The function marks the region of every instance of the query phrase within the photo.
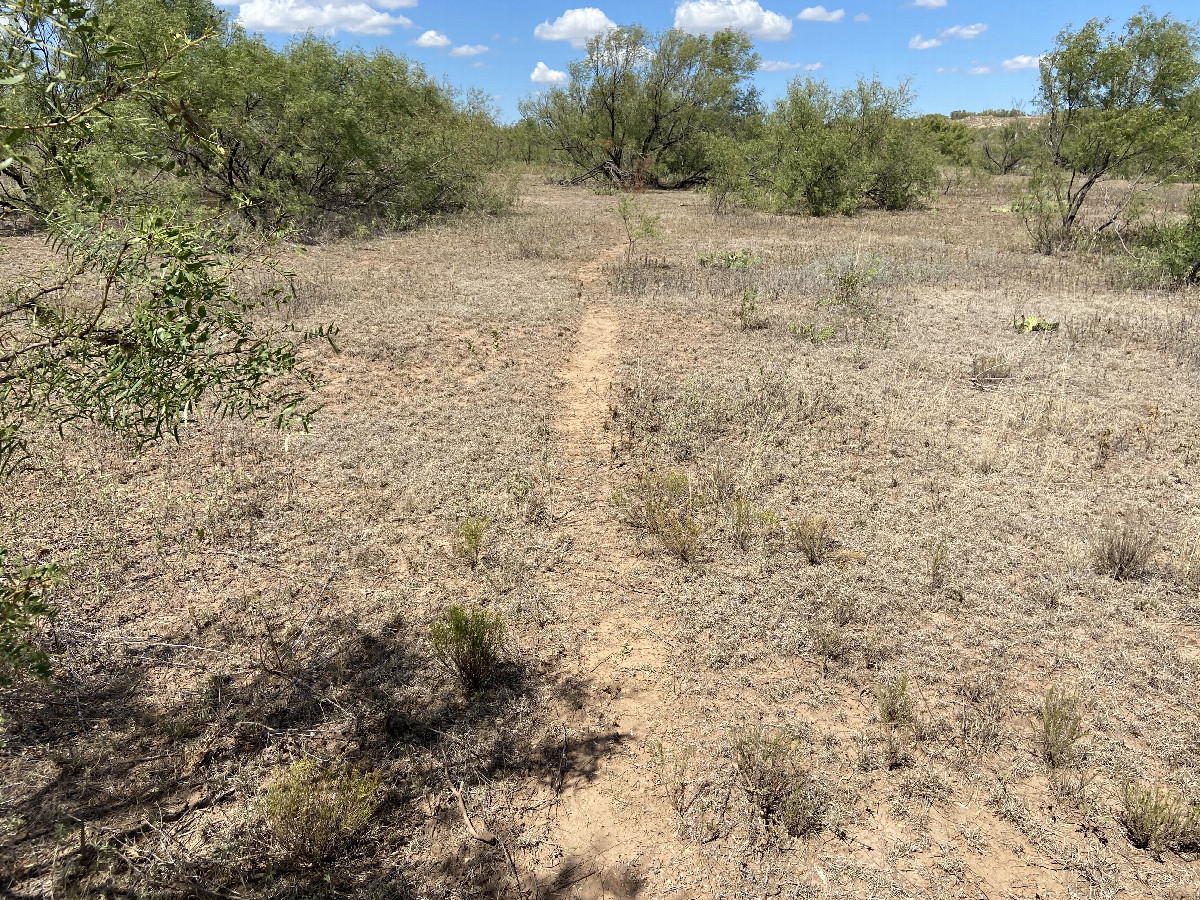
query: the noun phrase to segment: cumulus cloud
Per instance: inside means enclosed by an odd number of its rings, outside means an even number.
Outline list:
[[[765,60],[759,64],[759,70],[767,72],[779,72],[799,70],[802,71],[815,71],[820,70],[823,66],[821,62],[811,63],[801,63],[770,60]]]
[[[450,39],[443,33],[433,30],[428,30],[409,43],[413,46],[427,48],[439,48],[449,46],[451,43]]]
[[[1001,64],[1002,69],[1009,72],[1036,68],[1040,65],[1041,56],[1019,55],[1010,59],[1004,60]]]
[[[785,40],[791,36],[792,24],[789,18],[765,9],[755,0],[683,0],[676,8],[674,27],[695,34],[711,34],[726,29],[739,29],[744,31],[752,38],[769,41]]]
[[[289,33],[311,31],[329,35],[340,31],[365,35],[387,35],[396,27],[409,28],[414,24],[407,17],[382,11],[417,5],[415,0],[373,0],[374,5],[358,0],[328,0],[322,4],[302,0],[250,0],[240,4],[237,22],[251,32]]]
[[[991,66],[978,64],[966,69],[955,67],[951,68],[939,67],[935,70],[937,73],[952,74],[983,75],[993,74],[993,70]]]
[[[859,23],[868,23],[872,20],[869,15],[864,13],[860,13],[855,15],[854,22]]]
[[[943,8],[947,5],[947,0],[914,0],[913,5],[919,7],[932,9]]]
[[[453,48],[449,54],[452,57],[473,57],[488,52],[489,48],[485,45],[464,45]]]
[[[844,9],[828,10],[822,5],[803,9],[797,18],[804,21],[837,22],[844,18],[845,13]]]
[[[542,85],[559,85],[564,84],[570,79],[566,72],[555,70],[550,68],[543,62],[539,61],[530,76],[531,82]]]
[[[919,33],[910,40],[908,45],[910,49],[923,50],[941,46],[946,39],[959,39],[968,40],[973,39],[988,30],[988,25],[981,23],[970,25],[958,25],[945,29],[939,30],[937,38],[925,38]]]
[[[553,22],[546,21],[534,28],[534,36],[539,39],[549,41],[563,40],[569,42],[572,47],[579,49],[584,47],[588,39],[617,27],[616,23],[611,20],[598,8],[586,7],[567,10]]]
[[[980,22],[972,25],[958,25],[939,31],[939,37],[943,38],[972,39],[987,31],[989,26]]]

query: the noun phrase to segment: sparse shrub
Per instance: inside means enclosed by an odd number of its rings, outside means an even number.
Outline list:
[[[833,533],[832,523],[824,516],[819,515],[804,519],[791,525],[789,535],[791,542],[808,561],[810,565],[819,565],[828,557]]]
[[[893,728],[913,723],[914,705],[909,692],[910,686],[910,678],[906,673],[902,673],[876,687],[875,691],[878,717],[881,725]]]
[[[1117,580],[1135,579],[1145,575],[1155,548],[1154,534],[1126,525],[1112,527],[1101,534],[1093,547],[1093,561],[1097,573],[1108,575]]]
[[[832,295],[824,301],[828,305],[837,305],[844,306],[852,310],[862,310],[867,304],[868,299],[867,291],[876,281],[880,273],[880,266],[876,264],[865,264],[856,258],[846,263],[828,266],[821,274],[831,283],[833,290]]]
[[[481,559],[489,524],[487,518],[477,517],[467,517],[458,524],[454,545],[455,553],[473,568],[477,567]]]
[[[761,262],[760,258],[754,256],[749,248],[737,251],[724,251],[711,254],[703,254],[698,257],[701,267],[721,268],[733,271],[747,271],[755,267]]]
[[[647,213],[635,198],[624,194],[613,211],[621,220],[626,232],[627,243],[626,262],[632,262],[635,256],[637,241],[661,236],[660,215]]]
[[[1137,847],[1157,852],[1168,849],[1189,850],[1200,846],[1200,806],[1187,803],[1167,790],[1149,787],[1129,779],[1122,786],[1122,805],[1119,816],[1131,842]]]
[[[817,655],[821,657],[823,666],[829,662],[835,662],[841,660],[846,652],[846,642],[843,628],[835,623],[816,623],[810,627],[814,650]]]
[[[743,290],[736,314],[739,320],[742,331],[754,330],[767,328],[769,324],[768,318],[759,315],[757,301],[759,291],[758,287],[750,287]]]
[[[978,355],[973,359],[971,379],[974,384],[981,389],[996,388],[1013,375],[1011,365],[1000,355]]]
[[[929,549],[929,572],[931,589],[936,591],[944,587],[946,570],[950,557],[949,545],[944,541],[937,541],[930,544]]]
[[[756,520],[756,511],[754,505],[745,499],[737,498],[730,504],[730,534],[735,544],[743,551],[749,550],[754,536]]]
[[[1052,769],[1072,764],[1079,756],[1078,742],[1086,733],[1082,718],[1082,701],[1078,692],[1069,692],[1059,687],[1051,687],[1045,694],[1037,723],[1042,760]]]
[[[922,800],[932,803],[948,799],[951,793],[951,786],[938,772],[931,770],[924,770],[913,774],[901,781],[900,788],[901,796],[910,799]]]
[[[478,689],[491,674],[500,660],[506,631],[504,619],[499,613],[493,613],[481,608],[468,609],[461,605],[455,604],[446,608],[430,629],[430,641],[436,659],[461,681],[467,691]]]
[[[377,792],[382,778],[377,774],[361,773],[352,769],[344,772],[303,760],[274,772],[260,808],[272,842],[280,852],[299,862],[314,864],[329,858],[350,838],[368,824],[379,803]]]
[[[619,491],[613,495],[613,503],[624,508],[632,524],[645,529],[656,536],[667,550],[686,563],[694,562],[699,554],[703,530],[696,516],[700,502],[693,492],[686,474],[674,470],[663,475],[651,471],[640,473],[630,496]]]
[[[785,730],[771,737],[759,726],[745,729],[736,735],[733,745],[733,755],[738,778],[748,800],[766,826],[793,837],[816,833],[826,825],[831,810],[833,795],[825,781],[802,764],[802,737]]]

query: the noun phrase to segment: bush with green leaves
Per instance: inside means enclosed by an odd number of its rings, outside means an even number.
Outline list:
[[[761,726],[744,729],[734,734],[732,749],[735,767],[739,782],[756,815],[768,829],[794,838],[817,833],[828,824],[833,806],[834,794],[827,782],[805,763],[803,737],[790,731],[782,730],[772,735]]]
[[[759,63],[749,38],[743,32],[721,31],[709,37],[674,29],[655,34],[636,26],[609,30],[588,40],[586,58],[569,63],[570,81],[566,87],[555,87],[524,102],[521,113],[547,133],[554,155],[568,165],[575,181],[598,180],[622,187],[685,187],[703,182],[710,168],[705,137],[712,133],[738,130],[746,117],[757,113],[757,93],[747,82]]]
[[[1015,208],[1022,216],[1038,250],[1049,253],[1073,244],[1084,221],[1096,233],[1116,225],[1150,186],[1200,172],[1200,32],[1195,24],[1144,10],[1130,17],[1120,32],[1109,32],[1106,20],[1092,19],[1076,30],[1064,29],[1058,36],[1053,50],[1041,57],[1039,103],[1042,118],[1037,128],[1037,153],[1031,157],[1031,176],[1022,198]],[[1108,187],[1106,209],[1086,217],[1085,204],[1101,185]]]
[[[1122,784],[1119,818],[1134,846],[1156,852],[1166,850],[1193,851],[1200,847],[1200,805],[1189,803],[1167,790],[1148,786],[1131,779]]]
[[[44,649],[33,640],[36,633],[38,619],[53,616],[54,610],[49,601],[50,590],[65,576],[60,568],[50,563],[28,563],[23,560],[10,562],[10,553],[0,546],[0,686],[9,685],[15,675],[27,673],[42,678],[48,678],[51,671],[49,658]]]
[[[260,807],[271,842],[281,852],[295,861],[312,865],[328,859],[350,839],[368,825],[380,802],[379,793],[382,775],[352,770],[341,770],[306,759],[275,771],[270,779]]]
[[[1136,236],[1134,254],[1136,262],[1154,278],[1173,286],[1200,285],[1200,190],[1194,192],[1188,204],[1185,217],[1176,222],[1154,224],[1140,231]]]
[[[506,627],[503,615],[478,607],[469,608],[456,603],[447,607],[430,627],[429,637],[435,658],[460,681],[466,690],[475,691],[485,683],[500,661],[505,639]]]
[[[1,20],[5,51],[0,61],[0,205],[41,227],[58,257],[56,266],[0,288],[0,479],[26,461],[32,434],[73,424],[103,428],[142,444],[173,434],[201,418],[231,416],[286,427],[305,427],[314,411],[309,401],[319,378],[300,361],[299,345],[316,337],[333,339],[330,328],[300,335],[256,312],[281,301],[279,290],[246,297],[234,285],[241,271],[269,263],[265,242],[247,244],[225,216],[182,213],[133,181],[122,186],[113,176],[111,156],[96,150],[112,140],[112,130],[138,121],[139,111],[170,100],[167,90],[187,58],[211,34],[174,34],[152,59],[122,39],[109,7],[75,0],[50,0],[25,4],[20,15]],[[48,611],[28,592],[49,573],[33,576],[6,572],[2,590],[23,613],[0,620],[0,635],[8,647],[21,647],[31,619]],[[209,140],[189,133],[185,117],[173,116],[163,126],[180,133],[181,147]],[[134,161],[145,173],[166,173],[165,159],[146,152]],[[39,659],[18,653],[8,661],[37,666]]]
[[[852,214],[869,201],[887,210],[912,209],[934,190],[938,177],[938,156],[933,144],[919,125],[906,119],[914,101],[907,82],[890,89],[877,79],[860,79],[856,87],[838,93],[822,80],[795,79],[767,117],[759,139],[749,143],[741,156],[721,155],[722,162],[734,170],[717,174],[716,181],[740,186],[743,202],[783,212],[798,212],[819,216]]]

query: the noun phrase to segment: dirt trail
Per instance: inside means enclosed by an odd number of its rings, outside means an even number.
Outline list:
[[[623,328],[631,327],[619,308],[607,301],[606,268],[626,248],[617,246],[577,270],[576,279],[584,307],[575,349],[561,375],[566,383],[558,398],[555,430],[560,450],[557,492],[563,521],[573,541],[575,566],[559,587],[570,599],[582,635],[576,677],[590,689],[590,698],[578,719],[566,725],[586,763],[574,777],[567,777],[549,832],[549,843],[563,850],[551,873],[540,873],[545,888],[578,898],[634,896],[649,869],[670,864],[673,823],[649,773],[640,764],[642,747],[672,704],[666,647],[647,629],[643,598],[638,597],[639,564],[607,503],[612,490],[609,390],[619,358],[619,341]]]

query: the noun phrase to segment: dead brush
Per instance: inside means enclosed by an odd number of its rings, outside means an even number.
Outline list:
[[[1100,534],[1092,548],[1094,568],[1100,574],[1107,575],[1117,580],[1128,580],[1142,577],[1147,573],[1155,548],[1155,534],[1127,525],[1114,525]]]
[[[793,837],[805,836],[819,832],[828,822],[833,802],[833,793],[826,781],[804,764],[804,739],[796,733],[784,730],[770,737],[762,726],[744,728],[734,734],[732,752],[738,780],[756,816],[769,831]]]
[[[1156,852],[1171,850],[1184,852],[1200,848],[1200,805],[1188,803],[1166,789],[1148,787],[1131,779],[1123,782],[1121,796],[1122,805],[1118,815],[1132,844],[1136,847]]]

